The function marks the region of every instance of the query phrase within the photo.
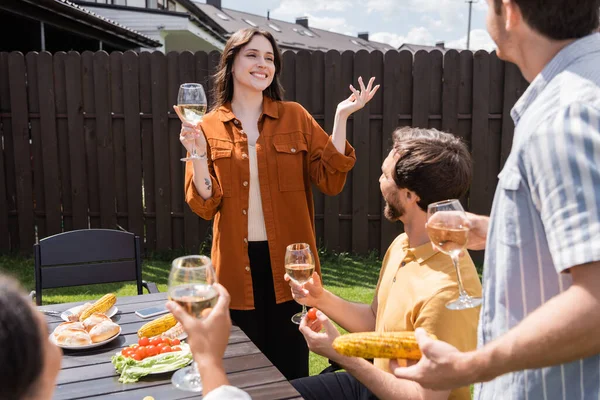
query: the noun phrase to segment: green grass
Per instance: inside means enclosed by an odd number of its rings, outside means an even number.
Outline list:
[[[375,254],[365,257],[350,256],[346,253],[333,254],[320,251],[324,284],[327,289],[347,300],[364,303],[370,303],[373,297],[379,274],[381,263]],[[46,289],[43,293],[43,305],[81,301],[98,298],[106,293],[113,292],[120,296],[137,295],[135,283],[114,283],[55,289]],[[19,280],[27,292],[34,290],[34,262],[32,258],[25,258],[17,256],[0,256],[0,272],[10,275]],[[166,291],[171,259],[180,255],[173,253],[153,254],[143,262],[143,280],[155,282],[161,292]],[[317,374],[329,365],[326,359],[315,354],[310,353],[310,375]]]

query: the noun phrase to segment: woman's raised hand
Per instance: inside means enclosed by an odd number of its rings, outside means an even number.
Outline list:
[[[362,77],[358,77],[358,81],[360,86],[360,90],[355,89],[353,85],[348,86],[352,92],[352,93],[349,97],[338,104],[337,111],[341,116],[348,117],[353,113],[363,108],[373,97],[381,85],[372,86],[375,80],[375,77],[370,78],[368,85],[365,87]]]

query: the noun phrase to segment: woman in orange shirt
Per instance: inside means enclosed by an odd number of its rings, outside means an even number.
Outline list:
[[[250,28],[235,32],[226,43],[215,79],[213,108],[197,127],[183,123],[180,140],[190,153],[194,143],[201,159],[187,162],[185,181],[186,201],[194,212],[204,219],[214,219],[211,257],[220,282],[231,294],[231,318],[289,380],[308,375],[308,351],[304,339],[290,319],[301,307],[292,299],[288,284],[284,280],[284,258],[287,245],[299,242],[308,243],[317,260],[316,270],[320,272],[314,230],[314,209],[311,184],[315,184],[326,195],[337,195],[343,189],[348,171],[354,166],[355,152],[346,140],[346,124],[348,116],[360,109],[373,97],[379,86],[372,88],[374,77],[366,86],[359,77],[360,91],[350,86],[352,94],[337,106],[332,137],[328,136],[307,111],[298,103],[282,101],[283,90],[280,82],[281,54],[273,36],[265,30]]]

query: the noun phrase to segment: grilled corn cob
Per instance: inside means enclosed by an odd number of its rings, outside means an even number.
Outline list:
[[[94,313],[104,313],[110,309],[116,302],[116,297],[114,293],[110,293],[105,295],[94,303],[93,305],[81,313],[79,317],[79,321],[83,321],[87,318]]]
[[[173,315],[169,313],[158,318],[143,325],[137,332],[139,337],[151,337],[159,335],[164,332],[168,330],[177,324],[177,321]]]
[[[364,332],[343,335],[336,338],[333,343],[333,348],[339,353],[346,356],[368,358],[366,359],[375,358],[403,359],[418,360],[422,357],[415,337],[414,332]],[[435,340],[435,336],[431,335]]]

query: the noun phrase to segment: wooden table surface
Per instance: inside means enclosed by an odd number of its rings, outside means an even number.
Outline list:
[[[110,360],[112,355],[124,347],[137,342],[137,330],[151,319],[142,319],[135,314],[135,310],[166,303],[166,293],[160,293],[118,298],[116,305],[119,311],[112,319],[122,327],[122,333],[118,338],[103,346],[81,351],[65,350],[55,392],[54,399],[95,399],[108,398],[112,400],[129,399],[142,399],[146,396],[152,396],[157,400],[201,398],[200,394],[178,390],[169,382],[173,373],[167,373],[143,377],[136,383],[123,384],[118,381],[118,376]],[[300,395],[284,377],[249,339],[243,331],[234,325],[224,357],[224,364],[230,383],[245,390],[255,399],[301,399]],[[83,302],[38,307],[42,310],[63,311]],[[46,315],[50,333],[62,321],[59,317]]]

